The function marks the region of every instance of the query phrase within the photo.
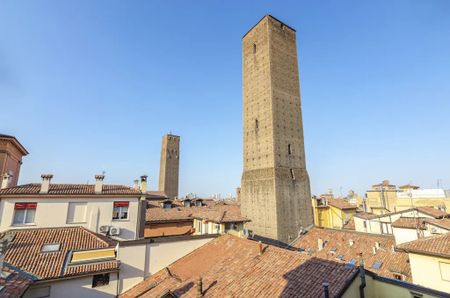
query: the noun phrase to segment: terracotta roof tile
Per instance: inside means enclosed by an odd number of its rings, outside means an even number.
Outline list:
[[[427,214],[434,217],[435,218],[442,218],[447,217],[450,215],[444,211],[439,210],[433,207],[417,207],[414,209],[416,209],[420,212]]]
[[[119,262],[114,260],[110,260],[93,264],[88,264],[66,267],[65,261],[67,256],[70,251],[97,249],[113,247],[116,242],[104,239],[105,237],[98,235],[82,227],[65,227],[63,228],[54,228],[11,230],[3,233],[2,237],[7,233],[14,233],[14,238],[8,246],[5,256],[5,262],[30,274],[40,279],[50,279],[107,270],[115,270],[119,268]],[[41,251],[43,244],[56,244],[60,244],[59,251],[43,253]]]
[[[5,273],[5,272],[9,274],[6,278],[0,277],[0,297],[10,298],[21,297],[29,287],[33,281],[31,277],[16,270],[4,266],[1,270]]]
[[[43,195],[96,195],[95,190],[95,185],[91,184],[50,184],[49,190],[48,194]],[[0,191],[0,196],[5,195],[38,195],[40,191],[41,184],[37,183],[33,183],[2,189]],[[141,191],[127,186],[119,185],[112,185],[104,184],[101,195],[140,195]]]
[[[336,296],[357,274],[357,268],[347,268],[342,264],[332,261],[315,258],[296,252],[272,246],[264,246],[263,254],[259,254],[259,246],[257,242],[227,235],[215,239],[196,250],[127,291],[120,297],[158,297],[170,290],[176,297],[196,297],[197,291],[196,283],[199,277],[203,279],[204,297],[320,297],[323,292],[322,282],[330,283],[330,296]]]
[[[200,207],[198,206],[187,207],[177,206],[170,208],[163,208],[154,202],[149,203],[146,216],[146,221],[149,222],[180,221],[191,220],[195,218],[202,219],[219,223],[236,222],[244,222],[249,220],[241,215],[240,207],[237,203],[217,201],[213,203],[210,201],[208,205]]]
[[[450,233],[446,234],[435,236],[423,238],[413,241],[401,244],[397,248],[398,251],[408,252],[427,255],[446,257],[444,258],[450,258]]]
[[[353,219],[349,220],[345,225],[344,223],[343,229],[351,230],[355,230],[355,223]]]
[[[425,229],[424,222],[425,218],[424,218],[403,217],[400,218],[392,223],[392,227],[399,228],[415,229],[417,228],[421,229]]]
[[[343,210],[354,209],[356,210],[358,207],[355,205],[350,204],[350,203],[343,199],[327,198],[327,200],[328,204],[339,209]]]
[[[450,219],[448,218],[437,219],[433,218],[427,218],[426,217],[425,222],[431,224],[429,225],[434,225],[445,229],[448,230],[450,230]]]
[[[331,260],[338,260],[343,263],[348,263],[353,259],[359,265],[359,254],[362,253],[366,269],[382,276],[393,278],[393,273],[400,273],[404,275],[406,281],[411,281],[410,267],[408,261],[408,254],[394,251],[395,241],[393,236],[370,234],[351,231],[319,228],[315,227],[292,245],[303,250],[305,254],[316,257]],[[376,261],[383,263],[380,269],[371,268]],[[319,250],[318,239],[322,239],[324,244],[323,250]],[[377,249],[375,255],[373,251],[377,241],[381,249]]]
[[[373,219],[378,217],[378,215],[370,213],[356,213],[352,216],[364,219]]]

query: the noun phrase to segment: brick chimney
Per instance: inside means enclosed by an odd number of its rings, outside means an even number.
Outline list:
[[[8,188],[10,185],[11,179],[12,177],[13,176],[8,173],[6,173],[2,176],[1,189]]]
[[[41,194],[45,194],[49,192],[50,182],[53,177],[53,175],[51,174],[42,174],[41,176],[42,180],[40,192]]]
[[[143,193],[147,192],[147,180],[148,176],[147,175],[143,175],[139,178],[141,178],[141,192]]]
[[[103,181],[105,177],[104,175],[95,175],[95,181],[96,179],[95,188],[95,192],[96,194],[100,194],[102,193],[103,185]]]

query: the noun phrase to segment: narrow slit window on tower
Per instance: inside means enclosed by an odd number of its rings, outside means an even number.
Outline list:
[[[257,130],[259,127],[259,123],[258,119],[255,119],[255,129]]]
[[[293,169],[290,169],[290,172],[292,180],[295,180],[295,176],[294,171]]]
[[[288,154],[291,155],[292,153],[292,151],[291,144],[288,144]]]
[[[257,49],[256,43],[254,43],[253,46],[253,53],[255,54],[256,53],[256,49]]]

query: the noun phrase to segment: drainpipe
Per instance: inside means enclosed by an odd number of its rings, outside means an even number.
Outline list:
[[[119,297],[120,291],[120,281],[121,283],[120,279],[119,270],[117,273],[117,284],[116,293],[116,297]]]
[[[364,290],[366,286],[365,272],[364,265],[364,261],[362,255],[362,253],[360,253],[360,260],[359,273],[360,275],[361,283],[359,287],[360,294],[360,298],[364,298],[365,296]]]

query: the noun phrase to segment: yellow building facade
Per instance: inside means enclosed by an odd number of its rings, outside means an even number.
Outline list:
[[[313,197],[312,202],[314,218],[314,224],[317,226],[327,228],[342,229],[344,225],[353,219],[353,215],[356,213],[357,207],[356,205],[353,205],[342,199],[336,199],[330,196],[323,196],[319,198]]]

